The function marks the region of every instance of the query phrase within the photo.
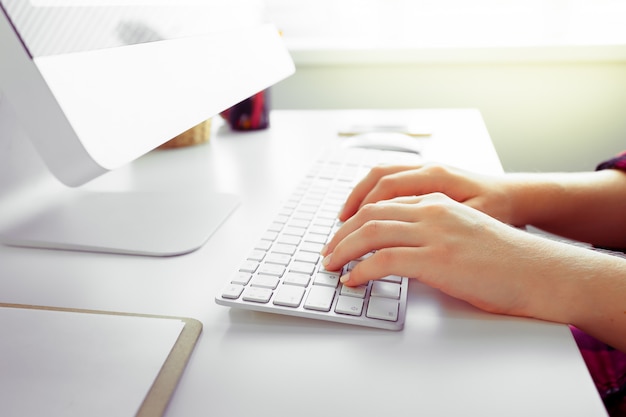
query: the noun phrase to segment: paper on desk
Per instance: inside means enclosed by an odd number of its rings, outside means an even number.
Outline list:
[[[0,339],[0,414],[10,416],[131,416],[135,415],[182,330],[185,324],[181,320],[142,317],[14,308],[0,308],[0,328],[2,332]]]

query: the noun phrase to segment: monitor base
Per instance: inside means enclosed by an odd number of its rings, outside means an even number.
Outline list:
[[[206,194],[187,192],[99,192],[74,190],[61,200],[23,221],[17,226],[3,232],[0,240],[7,245],[13,246],[150,256],[173,256],[192,252],[201,247],[239,204],[238,197],[228,194]]]

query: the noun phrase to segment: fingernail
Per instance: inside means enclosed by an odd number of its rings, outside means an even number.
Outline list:
[[[328,245],[324,245],[324,246],[321,250],[321,252],[320,252],[322,256],[326,256],[328,251]]]
[[[346,273],[346,274],[340,277],[340,282],[343,283],[347,283],[350,279],[350,273]]]
[[[322,261],[322,265],[325,267],[330,263],[332,254],[331,255],[325,256]]]

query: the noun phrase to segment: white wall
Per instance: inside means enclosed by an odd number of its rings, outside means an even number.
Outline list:
[[[593,169],[598,162],[626,148],[626,60],[565,62],[443,62],[323,63],[301,62],[296,61],[297,71],[295,75],[272,88],[273,107],[278,109],[471,107],[480,109],[506,171],[568,171]]]

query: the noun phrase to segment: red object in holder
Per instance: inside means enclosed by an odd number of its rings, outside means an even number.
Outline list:
[[[245,100],[222,112],[221,115],[228,123],[231,129],[241,131],[266,129],[269,125],[269,88],[252,96]]]

